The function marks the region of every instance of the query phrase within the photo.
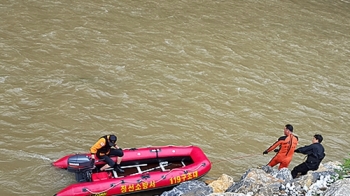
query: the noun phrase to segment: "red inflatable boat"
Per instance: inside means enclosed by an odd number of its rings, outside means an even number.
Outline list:
[[[210,171],[211,167],[211,163],[201,149],[196,146],[162,146],[158,147],[148,147],[124,149],[124,154],[121,166],[125,173],[118,173],[114,170],[104,171],[98,171],[106,162],[96,159],[95,164],[96,168],[92,169],[92,161],[89,154],[73,154],[65,156],[54,162],[53,165],[58,168],[66,169],[71,172],[74,172],[77,182],[68,186],[57,193],[55,196],[98,196],[121,195],[134,193],[172,186],[191,180],[200,178]],[[115,162],[117,157],[112,157]]]

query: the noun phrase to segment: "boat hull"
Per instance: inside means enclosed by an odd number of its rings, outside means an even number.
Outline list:
[[[121,166],[125,170],[125,174],[116,174],[116,172],[108,171],[92,173],[92,181],[72,184],[58,192],[55,196],[84,196],[93,195],[97,196],[118,195],[122,195],[134,193],[173,186],[177,185],[183,182],[200,178],[210,171],[211,167],[211,163],[202,150],[196,146],[159,146],[157,147],[146,147],[135,149],[124,149],[124,154]],[[58,168],[67,169],[68,158],[75,155],[71,154],[63,157],[52,164]],[[96,160],[96,166],[100,166],[106,164],[100,160]],[[90,154],[83,154],[89,157]],[[111,158],[115,160],[116,156]]]

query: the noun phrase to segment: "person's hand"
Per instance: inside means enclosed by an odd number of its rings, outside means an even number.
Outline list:
[[[263,153],[263,155],[266,154],[268,154],[268,151],[266,149]]]
[[[91,159],[95,160],[95,154],[91,154]]]

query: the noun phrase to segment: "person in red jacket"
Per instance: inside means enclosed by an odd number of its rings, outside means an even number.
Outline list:
[[[279,170],[283,168],[287,168],[289,165],[291,161],[294,154],[294,151],[298,143],[298,137],[294,135],[293,134],[293,126],[289,124],[286,124],[284,128],[284,136],[280,137],[276,142],[263,152],[263,154],[268,154],[268,152],[273,151],[278,153],[270,160],[270,162],[266,165],[273,167],[278,164],[279,164]],[[279,147],[279,149],[275,148]]]
[[[94,161],[96,155],[99,159],[103,159],[107,164],[100,168],[101,172],[113,166],[115,170],[121,173],[124,173],[124,171],[121,167],[120,164],[122,160],[123,154],[124,156],[123,150],[116,145],[117,137],[114,135],[107,135],[100,137],[98,141],[90,148],[91,157]],[[116,163],[109,157],[112,156],[117,156],[117,161]]]

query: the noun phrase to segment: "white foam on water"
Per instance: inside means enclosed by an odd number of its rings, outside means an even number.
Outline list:
[[[8,76],[1,76],[0,79],[0,83],[5,83],[5,81]]]
[[[49,158],[42,155],[34,153],[30,153],[22,151],[19,151],[19,157],[23,158],[24,157],[35,159],[39,159],[44,160],[51,162],[54,161]]]

